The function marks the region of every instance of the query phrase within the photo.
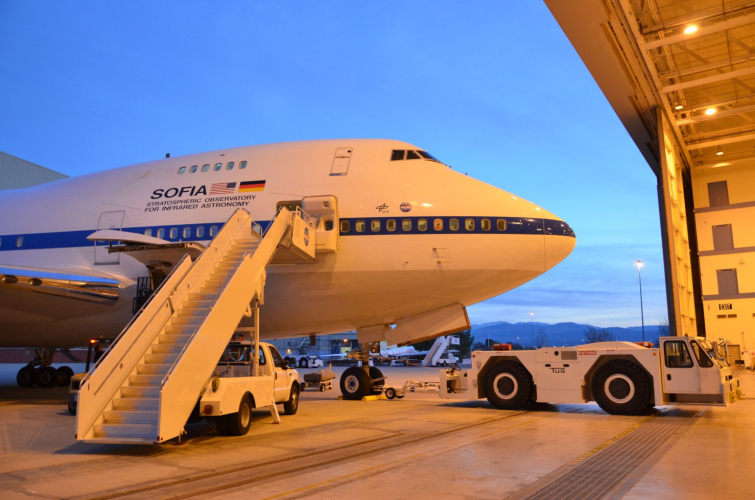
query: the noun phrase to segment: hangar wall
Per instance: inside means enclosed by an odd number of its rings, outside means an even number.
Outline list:
[[[709,338],[714,339],[724,338],[743,351],[755,349],[755,233],[753,226],[755,215],[755,164],[745,162],[732,164],[723,161],[720,166],[694,169],[692,177],[695,205],[695,217],[699,239],[699,256],[701,269],[703,306],[706,330]]]

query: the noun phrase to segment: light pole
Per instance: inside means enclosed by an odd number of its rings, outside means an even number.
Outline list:
[[[536,346],[534,328],[534,312],[531,311],[530,313],[531,317],[532,333],[533,344],[533,348],[537,347]]]
[[[645,342],[644,319],[644,315],[642,295],[641,276],[641,269],[644,264],[642,260],[637,260],[635,263],[638,269],[639,286],[640,294],[641,315],[642,327],[642,341]]]

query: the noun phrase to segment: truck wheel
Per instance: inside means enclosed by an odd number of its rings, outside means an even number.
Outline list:
[[[369,375],[371,379],[372,386],[371,395],[379,395],[383,393],[383,389],[385,384],[385,379],[382,371],[377,368],[373,366],[374,367],[369,367]]]
[[[233,415],[225,415],[215,418],[215,424],[217,433],[221,436],[226,436],[230,435],[229,425],[228,421],[228,417]]]
[[[614,360],[606,363],[599,368],[592,380],[591,387],[594,399],[603,410],[610,414],[625,415],[635,415],[646,409],[650,398],[650,382],[644,372],[634,363],[623,360]]]
[[[372,388],[372,384],[370,378],[362,367],[349,367],[343,373],[340,380],[340,388],[344,399],[349,400],[360,400],[365,396],[369,395]]]
[[[239,410],[238,412],[228,415],[228,425],[230,435],[239,436],[247,434],[251,425],[252,411],[252,406],[251,401],[248,395],[244,395],[240,403]]]
[[[530,401],[533,389],[533,383],[530,375],[520,364],[512,362],[502,362],[493,366],[485,377],[485,388],[488,401],[495,407],[499,409],[516,410],[524,408]]]
[[[291,388],[291,392],[288,401],[284,402],[283,406],[286,415],[295,415],[298,409],[299,401],[299,396],[300,392],[298,386],[294,384]]]
[[[385,389],[385,395],[387,398],[392,400],[393,399],[396,397],[396,391],[394,388],[390,387]]]
[[[70,395],[72,396],[69,396],[68,405],[67,405],[69,413],[72,415],[76,415],[77,406],[77,402],[74,395]]]

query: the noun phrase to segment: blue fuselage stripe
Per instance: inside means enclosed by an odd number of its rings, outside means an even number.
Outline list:
[[[396,235],[417,234],[499,234],[503,235],[520,234],[541,234],[558,235],[574,237],[574,233],[568,225],[562,221],[547,219],[530,219],[511,217],[460,217],[376,217],[340,218],[340,236]],[[86,239],[97,229],[72,231],[0,235],[0,251],[52,249],[71,248],[93,246],[93,242]],[[123,228],[125,232],[144,234],[146,230],[151,230],[151,235],[171,242],[209,240],[211,227],[215,226],[219,229],[224,223],[215,223],[129,227]],[[506,220],[505,231],[498,229],[498,220]],[[411,221],[411,229],[403,230],[404,220]],[[265,229],[271,221],[255,221]],[[474,220],[473,229],[466,230],[468,220]],[[452,230],[452,219],[458,221],[457,230]],[[202,236],[197,236],[197,230],[200,226],[205,231]],[[190,228],[190,237],[183,237],[186,228]],[[172,238],[169,232],[174,228],[178,234]],[[395,221],[395,230],[388,231],[393,223],[388,221]],[[164,229],[164,236],[157,235],[160,229]],[[483,229],[483,219],[490,221],[484,225],[488,229]],[[356,231],[363,223],[364,231]],[[426,230],[419,229],[422,225],[426,225]],[[372,221],[379,221],[379,226]],[[346,224],[349,231],[344,231]]]

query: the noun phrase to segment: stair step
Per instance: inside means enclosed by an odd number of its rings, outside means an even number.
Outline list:
[[[191,336],[191,332],[183,333],[167,333],[158,337],[158,343],[163,344],[176,344],[174,343],[184,344],[190,340]]]
[[[165,334],[161,336],[161,338],[176,337],[190,336],[196,330],[198,325],[182,324],[184,325],[172,325],[172,324],[165,327]]]
[[[178,311],[178,317],[187,316],[203,316],[201,317],[207,316],[211,309],[210,307],[187,307],[183,306]]]
[[[149,438],[156,441],[157,431],[157,424],[97,424],[94,427],[96,437],[107,438]]]
[[[189,308],[189,307],[194,308],[211,308],[216,302],[215,298],[209,298],[196,300],[191,298],[185,302],[182,307]]]
[[[160,386],[165,375],[170,366],[171,365],[167,365],[168,367],[164,373],[156,374],[144,374],[130,375],[129,380],[130,385],[135,386]],[[155,366],[162,366],[156,364]]]
[[[171,367],[171,364],[159,364],[155,363],[151,364],[145,364],[137,365],[137,375],[150,375],[155,376],[159,375],[161,378],[158,384]],[[148,385],[155,385],[153,384],[145,384]]]
[[[177,316],[171,319],[171,326],[176,325],[197,325],[201,324],[204,320],[204,316]]]
[[[189,294],[189,301],[203,301],[205,300],[215,302],[218,297],[217,293],[194,292]]]
[[[158,364],[170,364],[172,365],[177,358],[179,353],[175,352],[176,353],[149,353],[145,355],[145,359],[146,363],[151,364],[155,363]]]
[[[159,407],[159,398],[117,398],[113,400],[113,410],[146,410],[157,411]]]
[[[121,398],[158,398],[160,391],[160,386],[126,386],[121,388]]]
[[[105,424],[157,424],[158,412],[154,411],[121,411],[116,410],[104,412],[104,420]]]
[[[157,354],[177,354],[181,352],[185,345],[185,343],[180,343],[157,343],[152,345],[152,353]]]

